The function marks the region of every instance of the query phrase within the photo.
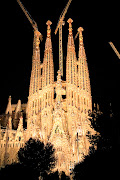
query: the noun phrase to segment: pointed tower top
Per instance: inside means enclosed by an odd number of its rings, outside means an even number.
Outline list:
[[[83,45],[83,37],[82,32],[85,30],[81,27],[78,28],[79,36],[79,40],[81,45]]]
[[[34,40],[33,45],[35,46],[33,46],[35,50],[39,50],[40,40],[40,38],[42,42],[42,37],[41,33],[37,30],[35,30],[34,33]]]
[[[70,17],[67,22],[71,24],[72,24],[73,21]]]
[[[73,21],[70,17],[67,22],[69,23],[69,34],[72,34],[72,23]]]
[[[11,102],[11,94],[8,99],[8,102]]]
[[[10,113],[8,114],[12,115],[12,111],[11,102],[11,96],[9,96],[8,101],[8,103],[5,113],[6,114]]]
[[[49,19],[46,23],[46,25],[50,26],[52,23]]]
[[[84,31],[85,30],[81,27],[79,27],[78,30],[80,32]]]
[[[50,36],[51,31],[50,26],[52,23],[49,19],[46,23],[47,27],[47,37],[51,37]]]

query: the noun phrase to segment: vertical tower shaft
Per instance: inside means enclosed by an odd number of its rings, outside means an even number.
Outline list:
[[[42,93],[41,100],[42,104],[41,117],[41,128],[44,135],[43,140],[44,138],[44,142],[46,142],[51,130],[52,124],[52,114],[53,108],[54,90],[54,85],[53,87],[54,79],[54,75],[53,58],[52,48],[51,35],[51,30],[50,26],[52,23],[49,19],[46,24],[47,24],[47,36],[45,44],[44,58],[43,63],[42,83]]]
[[[41,88],[41,76],[40,59],[40,46],[39,48],[40,41],[40,37],[41,33],[37,30],[34,31],[33,49],[32,66],[31,76],[30,81],[29,94],[27,108],[26,113],[27,111],[27,119],[28,117],[27,125],[28,133],[30,137],[34,128],[34,132],[35,130],[36,126],[38,123],[38,116],[37,118],[38,113],[38,109],[39,105],[38,101],[37,96],[38,93]]]
[[[42,78],[43,78],[42,88],[46,87],[48,85],[53,83],[54,79],[54,75],[53,62],[52,46],[51,37],[51,31],[50,26],[52,23],[52,22],[48,20],[46,24],[47,24],[47,36],[45,46],[44,58],[43,65],[43,74]]]
[[[83,41],[83,37],[82,33],[83,29],[81,26],[79,29],[78,27],[79,37],[79,56],[77,64],[78,64],[78,85],[80,92],[81,90],[81,95],[79,96],[81,96],[80,100],[81,102],[79,103],[83,104],[83,109],[86,109],[85,107],[87,106],[87,109],[92,109],[92,105],[91,92],[90,83],[89,72],[87,62],[84,46]]]
[[[70,18],[68,19],[69,27],[69,32],[68,39],[67,52],[67,56],[66,69],[67,67],[66,72],[66,79],[67,83],[74,84],[75,86],[77,81],[76,74],[76,55],[74,42],[73,38],[72,29],[72,24],[73,20]]]
[[[33,52],[32,67],[31,75],[30,84],[29,95],[31,95],[39,91],[40,88],[41,90],[41,82],[40,80],[41,76],[40,78],[41,73],[40,70],[41,72],[40,65],[40,50],[39,46],[40,42],[39,37],[40,39],[40,35],[39,31],[35,30],[37,31],[34,31],[34,35],[33,48]]]

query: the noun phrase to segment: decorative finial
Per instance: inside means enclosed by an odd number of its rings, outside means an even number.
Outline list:
[[[50,36],[51,31],[50,26],[52,23],[49,19],[46,23],[47,27],[47,37],[51,37]]]
[[[50,26],[52,23],[49,19],[46,23],[46,25]]]
[[[11,102],[11,94],[8,99],[9,102]]]
[[[37,30],[35,30],[34,33],[34,47],[37,51],[39,48],[40,42],[40,38],[42,41],[42,36],[40,32]]]
[[[83,37],[82,32],[85,30],[81,27],[78,28],[79,36],[79,40],[81,45],[83,45]]]
[[[73,21],[70,17],[67,22],[69,23],[69,34],[72,34],[72,23]]]

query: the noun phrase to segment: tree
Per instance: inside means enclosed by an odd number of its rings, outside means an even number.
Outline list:
[[[38,179],[39,176],[45,177],[43,176],[47,173],[50,173],[53,168],[55,167],[55,163],[56,161],[54,155],[55,150],[51,144],[49,143],[48,142],[45,146],[44,143],[38,140],[30,138],[29,141],[27,141],[24,147],[19,150],[18,155],[19,162],[24,166],[30,169],[31,170],[33,175],[34,175],[34,179]]]
[[[14,180],[18,179],[16,180],[22,180],[20,179],[24,180],[29,179],[29,180],[33,180],[33,175],[31,171],[26,167],[22,165],[19,163],[13,163],[9,165],[7,165],[3,168],[1,168],[0,173],[0,180],[6,180],[10,179]]]
[[[65,174],[66,173],[62,171],[60,174],[57,170],[56,172],[51,173],[47,176],[46,176],[45,180],[60,180],[58,179],[65,180],[70,180],[70,177]]]
[[[81,163],[76,165],[74,169],[74,180],[90,179],[95,180],[99,178],[100,179],[111,179],[109,178],[114,177],[114,179],[117,179],[117,169],[114,169],[114,168],[116,165],[114,161],[113,157],[111,157],[111,153],[105,152],[100,152],[96,151],[95,153],[90,155],[85,158],[84,162]]]
[[[115,118],[114,116],[110,116],[109,112],[105,111],[102,115],[98,115],[96,120],[96,118],[93,113],[92,116],[91,123],[95,130],[99,132],[100,134],[99,140],[97,143],[97,149],[96,151],[92,150],[91,151],[89,155],[85,157],[85,160],[81,163],[76,165],[73,171],[74,177],[75,180],[83,179],[87,179],[88,178],[94,180],[92,179],[97,179],[98,177],[101,179],[108,179],[114,176],[114,178],[115,180],[118,175],[117,168],[117,166],[119,162],[116,162],[117,156],[118,156],[117,153],[115,158],[115,153],[113,150],[113,132],[112,134],[113,123],[111,122],[115,122]]]

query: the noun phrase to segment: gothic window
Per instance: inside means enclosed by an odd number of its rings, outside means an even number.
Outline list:
[[[42,67],[41,69],[41,76],[42,74]]]
[[[73,97],[73,90],[72,92],[72,99]]]
[[[83,108],[82,106],[81,113],[83,112]]]
[[[66,95],[62,95],[62,98],[65,99],[66,99]]]
[[[77,66],[77,73],[78,71],[78,64]]]
[[[86,105],[86,102],[84,97],[84,105]]]
[[[45,107],[47,107],[47,101],[45,101]]]
[[[21,137],[19,137],[19,141],[21,141]]]
[[[87,108],[88,106],[88,98],[87,100]]]
[[[72,101],[72,107],[73,105],[73,99]]]

